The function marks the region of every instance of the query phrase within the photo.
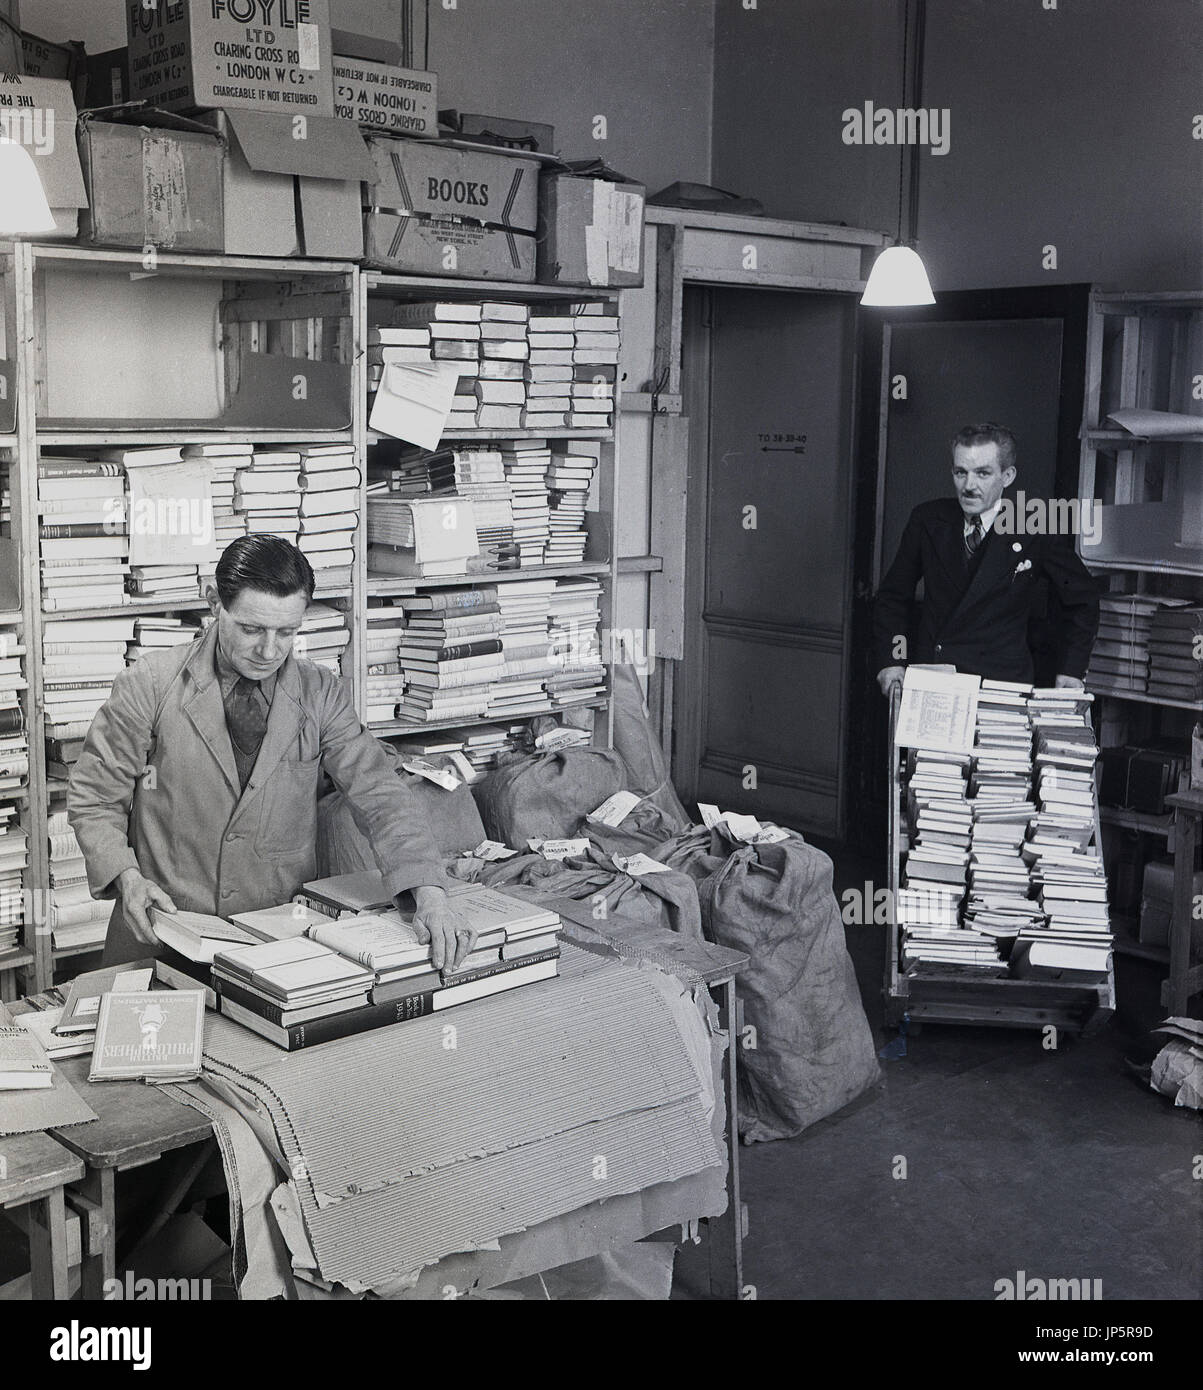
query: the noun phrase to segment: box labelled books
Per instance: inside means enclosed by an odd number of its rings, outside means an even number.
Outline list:
[[[140,111],[136,123],[105,119],[109,113],[82,113],[78,144],[90,203],[81,220],[81,239],[92,245],[144,248],[150,246],[176,252],[222,252],[225,236],[223,186],[226,141],[210,128],[169,113]]]
[[[539,182],[538,277],[541,283],[604,287],[627,287],[643,285],[644,186],[629,181],[617,182],[602,178],[583,178],[571,173],[544,172]]]
[[[88,204],[75,137],[77,110],[71,86],[66,80],[6,74],[0,86],[0,138],[23,145],[33,158],[56,223],[55,232],[39,234],[39,241],[73,240],[77,235],[80,209]]]
[[[422,274],[529,282],[534,280],[538,162],[506,155],[459,149],[396,137],[368,136],[368,145],[375,169],[375,183],[366,187],[365,260],[376,268]]]
[[[316,258],[357,259],[363,254],[360,181],[372,177],[373,165],[357,127],[334,117],[306,119],[301,139],[292,117],[245,111],[207,112],[200,119],[226,138],[227,150],[223,173],[225,254],[285,257],[301,254]]]
[[[178,110],[219,107],[311,116],[333,116],[329,0],[159,0],[154,4],[126,3],[131,98],[147,100],[161,109]]]
[[[364,58],[335,55],[333,61],[334,83],[334,113],[336,117],[389,132],[417,137],[431,137],[438,135],[437,98],[437,75],[432,72],[408,69]]]

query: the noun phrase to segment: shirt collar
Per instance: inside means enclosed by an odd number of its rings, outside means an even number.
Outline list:
[[[215,669],[224,701],[228,698],[240,675],[229,662],[224,653],[219,638],[214,643]],[[259,681],[261,691],[268,703],[272,702],[279,671]]]
[[[973,529],[976,521],[980,520],[983,530],[983,535],[990,530],[1000,508],[1001,500],[990,509],[980,514],[978,518],[970,518],[963,515],[963,528],[966,535]]]

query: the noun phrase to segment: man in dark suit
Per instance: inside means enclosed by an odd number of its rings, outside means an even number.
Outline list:
[[[1014,436],[1000,425],[984,424],[964,427],[952,440],[954,498],[934,500],[915,507],[907,523],[895,559],[879,586],[874,608],[874,655],[883,694],[903,678],[905,662],[947,664],[984,678],[1031,683],[1035,672],[1028,634],[1042,580],[1059,606],[1061,638],[1055,685],[1080,689],[1098,624],[1098,586],[1076,553],[1071,535],[1016,534],[1015,509],[1007,502],[1002,528],[998,524],[1004,491],[1016,478]],[[915,589],[921,579],[925,589],[916,631],[910,632]]]

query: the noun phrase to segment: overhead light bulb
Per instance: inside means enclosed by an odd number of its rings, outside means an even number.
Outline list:
[[[0,138],[0,236],[25,237],[48,233],[57,229],[33,156],[20,144]]]
[[[860,302],[863,306],[892,307],[935,304],[935,300],[923,262],[916,251],[906,246],[893,246],[882,250],[873,266]]]

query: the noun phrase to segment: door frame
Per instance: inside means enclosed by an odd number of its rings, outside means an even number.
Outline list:
[[[871,666],[872,598],[876,585],[881,522],[880,501],[883,490],[888,380],[882,370],[892,328],[904,324],[1041,320],[1060,320],[1062,328],[1057,441],[1053,491],[1060,496],[1077,496],[1080,449],[1079,437],[1085,388],[1086,346],[1091,284],[1069,284],[938,293],[935,305],[916,308],[866,311],[860,315],[859,357],[862,365],[859,399],[860,442],[855,479],[855,532],[872,540],[855,551],[852,608],[852,647],[855,658],[849,681],[848,739],[850,756],[849,781],[852,814],[857,823],[884,824],[886,803],[874,760],[884,756],[883,706]]]
[[[828,826],[816,831],[828,838],[845,839],[849,803],[849,692],[856,661],[851,647],[854,585],[857,559],[855,522],[858,496],[855,462],[859,449],[860,410],[858,392],[861,346],[856,299],[837,290],[805,289],[779,285],[715,284],[694,282],[685,284],[681,307],[681,372],[682,412],[689,422],[684,581],[685,609],[684,631],[685,649],[696,669],[706,670],[707,628],[705,617],[706,539],[709,527],[711,422],[710,395],[714,295],[716,291],[811,295],[843,299],[848,331],[840,373],[851,382],[843,424],[843,463],[851,475],[843,521],[846,561],[838,639],[841,657],[841,686],[838,699],[839,722],[843,735],[836,750],[834,836]],[[705,691],[690,688],[683,670],[674,685],[674,706],[670,763],[673,780],[685,802],[696,801],[699,771],[706,751],[704,733]],[[783,785],[802,782],[787,775],[780,779]],[[811,829],[804,821],[796,828]]]

